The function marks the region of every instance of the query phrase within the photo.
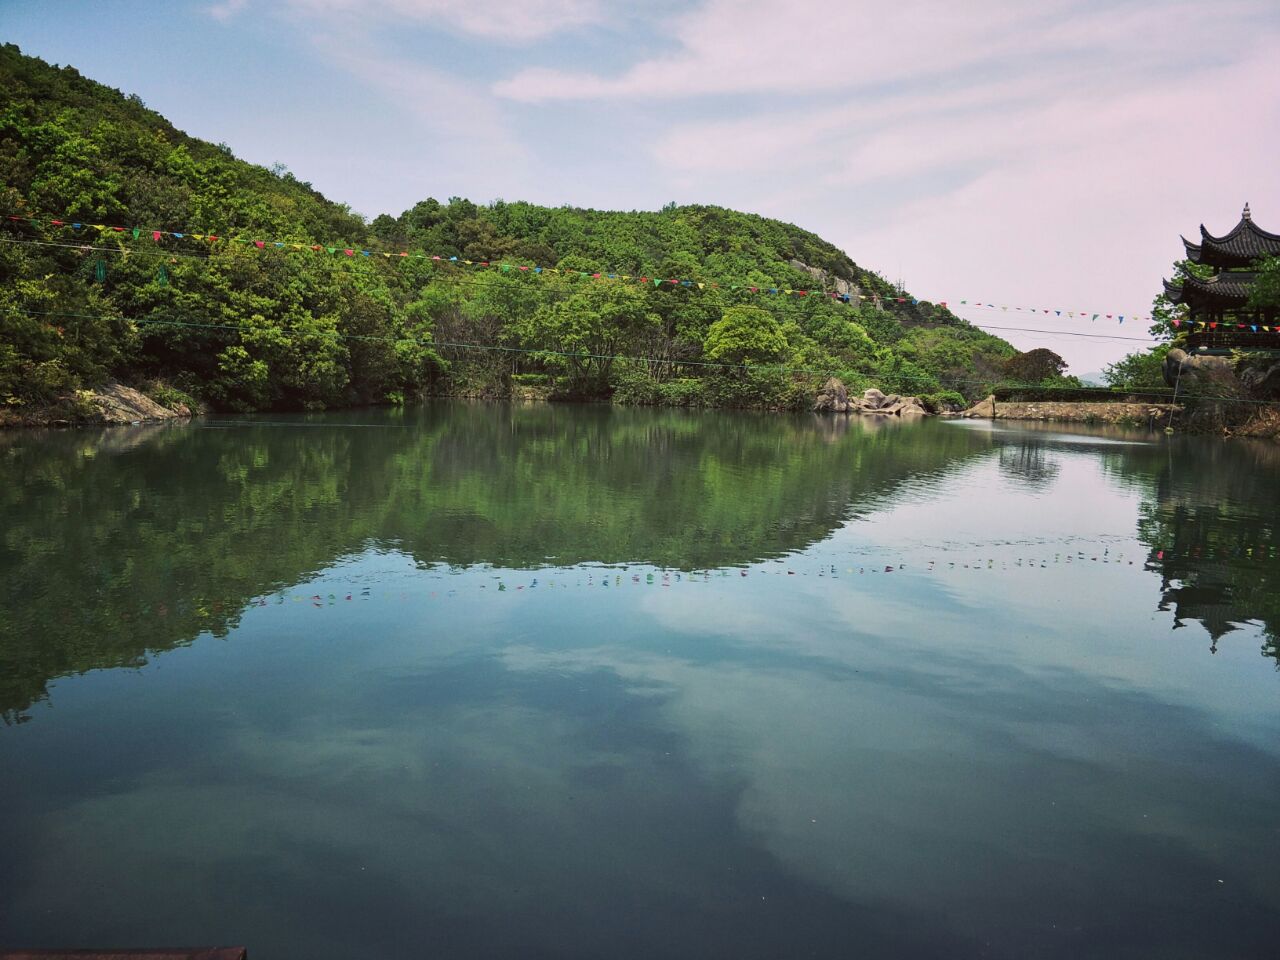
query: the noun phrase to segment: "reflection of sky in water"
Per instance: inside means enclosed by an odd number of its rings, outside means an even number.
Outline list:
[[[248,942],[256,958],[383,956],[1263,956],[1280,926],[1274,803],[1280,781],[1275,672],[1258,654],[1257,628],[1245,628],[1211,658],[1202,630],[1170,634],[1172,615],[1155,610],[1160,584],[1134,531],[1140,491],[1114,482],[1094,453],[1056,448],[1045,454],[1056,469],[1027,483],[1002,467],[998,452],[899,485],[888,502],[786,559],[690,573],[643,565],[512,570],[421,565],[397,551],[359,553],[246,609],[227,639],[204,636],[136,671],[100,671],[56,682],[52,706],[36,705],[36,722],[0,731],[0,764],[20,787],[0,836],[0,927],[21,943]]]

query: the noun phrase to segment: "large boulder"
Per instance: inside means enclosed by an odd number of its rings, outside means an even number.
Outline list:
[[[1181,377],[1182,381],[1194,380],[1202,381],[1234,377],[1235,360],[1228,356],[1214,356],[1192,355],[1179,348],[1174,348],[1169,350],[1165,358],[1162,371],[1165,382],[1170,386],[1175,386]]]
[[[992,394],[962,413],[961,416],[968,418],[994,419],[996,414],[995,407],[995,396]]]
[[[813,410],[819,412],[848,413],[854,408],[849,399],[847,390],[842,381],[833,377],[828,379],[817,395]]]
[[[880,414],[904,416],[920,416],[927,415],[927,411],[917,397],[910,396],[904,397],[892,396],[887,398],[887,403],[873,412]]]

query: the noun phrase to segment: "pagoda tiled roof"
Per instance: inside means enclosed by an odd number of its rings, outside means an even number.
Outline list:
[[[1166,294],[1172,302],[1191,305],[1195,303],[1212,304],[1224,307],[1241,307],[1245,305],[1257,274],[1252,272],[1227,272],[1208,278],[1200,278],[1189,274],[1184,276],[1180,282],[1165,281]]]
[[[1231,231],[1221,237],[1211,235],[1204,226],[1200,225],[1201,243],[1194,244],[1182,238],[1189,259],[1194,262],[1221,267],[1243,267],[1251,265],[1259,258],[1280,255],[1280,234],[1267,232],[1254,224],[1249,208],[1246,204],[1239,222]]]

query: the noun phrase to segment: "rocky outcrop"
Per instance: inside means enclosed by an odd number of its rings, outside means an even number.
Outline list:
[[[929,412],[918,398],[911,396],[887,395],[875,388],[867,389],[861,398],[850,398],[843,382],[836,378],[829,378],[818,394],[813,409],[817,412],[852,413],[905,416],[924,416]]]
[[[90,402],[100,410],[100,422],[107,424],[124,424],[175,419],[191,416],[191,412],[184,404],[173,410],[158,403],[136,389],[112,382],[94,391]]]
[[[173,409],[163,406],[136,389],[117,383],[110,383],[92,390],[81,390],[61,398],[50,406],[32,409],[0,410],[0,427],[17,426],[65,426],[85,424],[102,425],[118,425],[165,421],[189,417],[194,414],[189,408],[181,404]]]
[[[861,301],[863,291],[859,285],[851,281],[839,277],[821,268],[811,266],[797,259],[791,259],[788,264],[794,268],[807,273],[827,291],[833,292],[839,295],[849,297],[851,301]],[[873,296],[867,301],[880,310],[881,304],[878,296]]]
[[[1191,355],[1179,348],[1170,349],[1165,358],[1162,371],[1165,382],[1171,387],[1178,383],[1180,378],[1183,385],[1189,385],[1189,381],[1219,380],[1223,378],[1234,379],[1236,362],[1233,358],[1226,356],[1209,356]]]
[[[842,381],[834,377],[828,379],[817,395],[813,410],[817,412],[847,413],[853,410],[846,388]]]
[[[902,396],[894,394],[886,395],[876,388],[865,390],[861,405],[861,412],[884,415],[913,416],[922,416],[928,413],[923,404],[916,396]]]

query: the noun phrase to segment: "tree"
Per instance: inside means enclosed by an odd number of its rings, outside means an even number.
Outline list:
[[[1038,348],[1033,350],[1010,357],[1004,362],[1004,372],[1010,378],[1025,383],[1040,383],[1047,380],[1056,380],[1064,374],[1068,365],[1062,357],[1047,348]]]
[[[1258,265],[1256,279],[1250,293],[1248,307],[1261,310],[1280,310],[1280,257],[1268,257]]]
[[[1105,366],[1103,370],[1103,380],[1108,386],[1126,390],[1133,390],[1157,388],[1162,389],[1166,387],[1163,375],[1164,359],[1170,348],[1170,344],[1161,344],[1144,351],[1138,351],[1127,355],[1117,362]]]
[[[588,279],[564,284],[573,291],[564,300],[544,305],[515,327],[526,345],[546,352],[537,359],[555,364],[564,363],[575,391],[602,392],[608,389],[609,376],[617,356],[633,355],[658,326],[658,318],[647,312],[643,292],[634,287]]]
[[[718,321],[711,325],[705,341],[705,355],[709,361],[736,366],[775,363],[785,355],[788,344],[777,323],[769,313],[761,308],[749,306],[736,306],[726,310]]]

